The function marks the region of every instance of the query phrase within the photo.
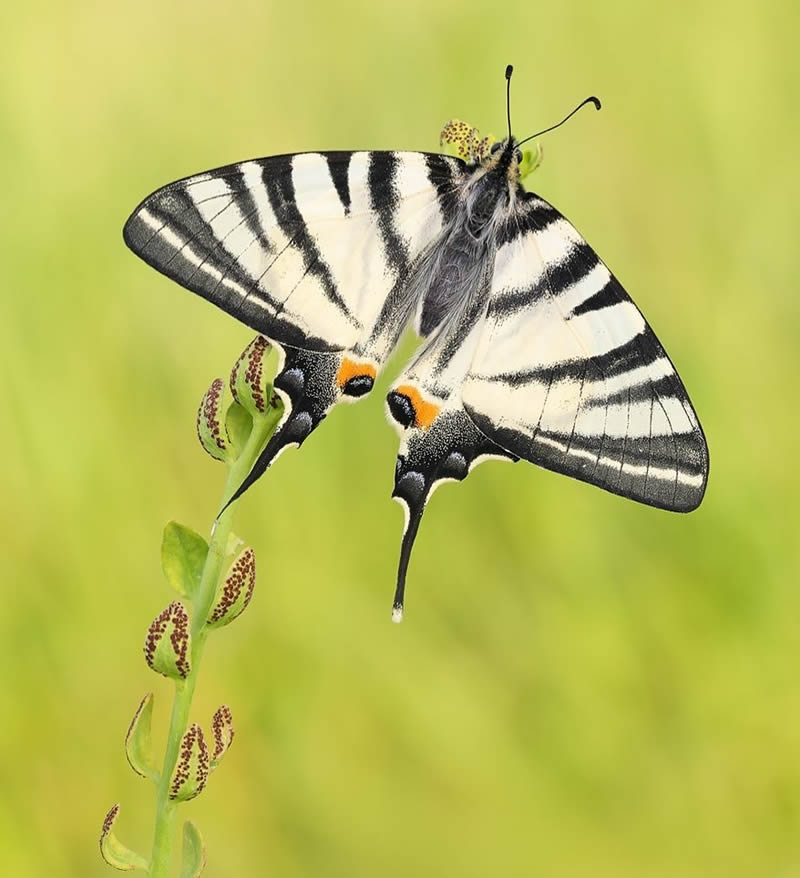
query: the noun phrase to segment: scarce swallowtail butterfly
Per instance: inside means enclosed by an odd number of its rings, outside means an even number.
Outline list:
[[[400,436],[393,494],[406,510],[393,617],[402,619],[406,570],[426,502],[441,481],[463,480],[478,463],[490,459],[525,460],[652,506],[685,513],[697,507],[703,497],[709,468],[706,441],[689,397],[669,357],[625,290],[579,233],[553,206],[521,185],[521,176],[534,162],[512,135],[508,112],[508,137],[498,142],[455,120],[446,125],[441,138],[455,154],[389,151],[306,152],[244,161],[171,183],[145,198],[125,223],[124,238],[129,247],[154,268],[213,303],[270,340],[282,355],[274,387],[286,404],[283,419],[234,499],[252,485],[287,446],[300,446],[338,402],[357,400],[370,392],[381,369],[409,323],[423,341],[386,397],[388,415]],[[512,67],[506,69],[507,108]]]

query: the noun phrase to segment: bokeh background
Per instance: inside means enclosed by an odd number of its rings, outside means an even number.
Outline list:
[[[602,97],[603,113],[584,112],[545,140],[545,161],[531,183],[579,226],[637,299],[681,371],[708,435],[712,464],[707,498],[697,513],[683,517],[643,507],[531,466],[488,464],[432,500],[412,562],[405,623],[394,627],[388,619],[403,515],[390,498],[397,439],[384,420],[382,395],[400,359],[368,401],[335,412],[300,452],[290,452],[241,504],[235,526],[260,556],[260,577],[251,609],[208,648],[193,717],[204,722],[222,700],[233,707],[236,744],[204,795],[182,810],[199,824],[209,846],[208,876],[733,876],[800,876],[800,605],[797,537],[798,349],[798,11],[792,0],[560,3],[412,0],[381,2],[31,2],[0,10],[0,195],[2,417],[0,663],[0,868],[11,877],[110,874],[96,852],[100,821],[112,802],[122,801],[119,837],[146,852],[151,842],[153,791],[126,766],[121,738],[143,692],[156,688],[157,744],[162,743],[171,687],[145,667],[140,649],[147,624],[171,597],[158,565],[161,527],[173,517],[206,533],[218,504],[224,473],[195,442],[194,411],[211,378],[225,374],[252,333],[146,267],[123,247],[120,227],[141,196],[173,178],[247,157],[315,148],[435,148],[441,124],[454,115],[501,134],[505,63],[514,62],[513,115],[520,136],[552,123],[588,93]]]

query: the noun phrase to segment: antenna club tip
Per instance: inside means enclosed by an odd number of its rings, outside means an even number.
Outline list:
[[[506,80],[510,80],[511,77],[513,72],[513,65],[510,64],[506,66],[505,75]]]
[[[599,99],[595,96],[590,96],[587,100],[593,103],[598,111],[602,109],[602,105]]]
[[[392,622],[398,624],[403,621],[403,605],[395,605],[392,610]]]

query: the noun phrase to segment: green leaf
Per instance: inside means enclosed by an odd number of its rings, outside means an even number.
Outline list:
[[[226,429],[231,445],[233,459],[238,459],[245,446],[251,432],[253,422],[252,417],[242,405],[234,401],[228,408],[226,415]]]
[[[146,871],[150,868],[147,860],[124,845],[118,840],[113,832],[113,826],[119,814],[120,806],[118,802],[110,810],[104,820],[99,842],[101,854],[107,864],[121,871],[129,871],[138,870]]]
[[[181,596],[191,599],[199,585],[208,551],[208,544],[202,536],[189,528],[172,520],[165,527],[162,541],[161,554],[162,568],[169,583]]]
[[[206,865],[206,849],[200,833],[196,826],[190,821],[185,821],[183,829],[183,846],[182,855],[181,878],[198,878]]]
[[[153,693],[147,693],[140,703],[129,726],[125,741],[126,755],[129,763],[135,772],[141,776],[157,782],[159,776],[153,757],[151,735],[151,727],[153,708]]]

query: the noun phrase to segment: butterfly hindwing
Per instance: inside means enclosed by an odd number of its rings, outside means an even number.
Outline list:
[[[242,162],[178,181],[155,191],[138,206],[125,225],[124,236],[130,248],[156,269],[215,304],[249,326],[280,343],[318,352],[349,350],[368,337],[394,287],[404,279],[415,257],[435,239],[453,208],[450,192],[463,164],[456,159],[422,152],[349,152],[301,153]]]
[[[677,511],[690,511],[700,503],[706,484],[708,457],[704,436],[684,386],[659,341],[621,285],[569,222],[544,200],[530,194],[516,215],[500,230],[490,296],[480,340],[461,391],[465,408],[480,430],[497,444],[521,458],[650,505]]]

